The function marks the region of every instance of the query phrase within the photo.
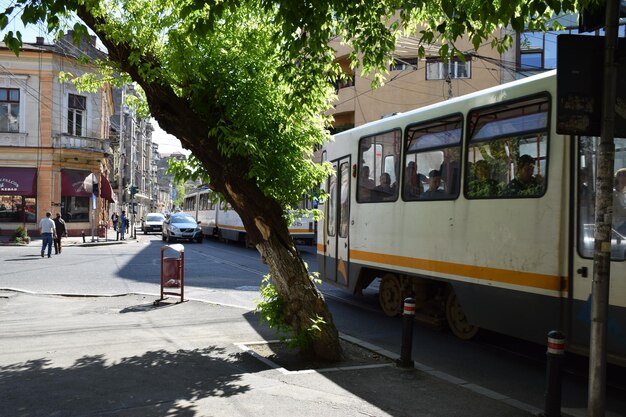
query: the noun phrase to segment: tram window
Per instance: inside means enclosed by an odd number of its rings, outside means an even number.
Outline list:
[[[595,205],[597,165],[596,157],[600,141],[599,137],[580,137],[578,143],[579,152],[577,199],[578,205],[578,250],[581,257],[592,258],[594,254],[595,224]],[[615,155],[614,164],[615,170],[613,196],[613,215],[611,245],[611,261],[626,261],[626,138],[615,138]]]
[[[405,143],[407,149],[404,162],[403,199],[408,201],[442,199],[456,199],[459,192],[461,154],[462,115],[452,115],[445,118],[409,126],[406,131]]]
[[[187,197],[184,201],[183,205],[183,209],[186,211],[195,211],[196,196],[195,195],[191,197]]]
[[[350,168],[349,164],[346,162],[341,164],[340,169],[341,182],[340,183],[340,188],[339,215],[339,237],[344,238],[348,237],[349,223],[349,200]]]
[[[327,226],[327,230],[328,236],[334,237],[336,234],[337,224],[336,220],[337,212],[337,178],[335,175],[331,175],[328,180],[328,192],[329,194],[328,199]]]
[[[208,210],[209,208],[209,195],[206,193],[202,194],[200,194],[199,199],[199,210]]]
[[[389,201],[396,201],[398,194],[399,154],[400,150],[401,130],[396,130],[362,138],[359,144],[359,173],[357,183],[357,199],[358,203]]]
[[[465,179],[465,192],[468,199],[541,197],[545,192],[545,178],[547,171],[548,114],[550,106],[549,96],[540,96],[519,102],[507,103],[471,111],[468,116],[469,124],[468,134],[469,140]]]

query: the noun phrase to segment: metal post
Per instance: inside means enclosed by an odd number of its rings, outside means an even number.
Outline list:
[[[597,153],[598,164],[595,224],[596,222],[593,278],[591,284],[592,290],[589,362],[588,416],[593,417],[604,417],[606,409],[606,381],[607,337],[611,263],[612,209],[612,187],[615,159],[615,146],[614,142],[616,109],[616,81],[619,76],[616,57],[620,0],[606,0],[604,61],[601,138]]]
[[[546,374],[546,381],[545,402],[544,417],[561,417],[561,397],[562,375],[561,369],[562,367],[562,360],[564,352],[565,337],[561,332],[552,330],[548,334]]]
[[[412,355],[412,347],[413,331],[415,311],[415,298],[406,298],[404,301],[403,320],[401,354],[400,358],[396,363],[399,368],[413,368],[414,362],[411,357]]]
[[[81,230],[82,240],[84,244],[85,242],[85,234],[84,230]]]

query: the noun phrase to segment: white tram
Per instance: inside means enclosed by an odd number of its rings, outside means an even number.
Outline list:
[[[322,279],[357,295],[379,277],[379,298],[382,309],[389,315],[399,314],[405,297],[414,295],[419,318],[433,322],[447,322],[454,334],[468,340],[483,328],[544,344],[549,330],[564,330],[570,350],[583,353],[588,350],[592,275],[596,152],[600,138],[556,135],[556,72],[552,71],[373,122],[338,134],[323,150],[322,159],[332,163],[336,172],[325,185],[330,197],[320,209],[325,213],[318,232],[318,265]],[[626,365],[626,217],[619,214],[626,190],[616,191],[611,274],[608,347],[611,361]],[[616,139],[615,170],[626,166],[626,139]]]
[[[204,236],[215,237],[225,240],[246,242],[246,232],[240,217],[232,207],[224,201],[219,199],[210,189],[205,187],[184,196],[183,211],[193,216],[199,221]],[[316,240],[316,232],[317,224],[312,215],[297,218],[288,226],[292,239],[313,245]],[[299,208],[309,210],[313,209],[313,200],[303,199]]]

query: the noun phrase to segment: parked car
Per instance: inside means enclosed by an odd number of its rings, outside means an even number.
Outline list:
[[[146,234],[150,232],[162,232],[163,228],[163,224],[165,220],[165,216],[160,213],[149,213],[141,222],[141,230]]]
[[[190,215],[183,213],[172,213],[170,217],[163,222],[162,240],[166,241],[169,243],[179,240],[186,240],[195,241],[199,243],[203,241],[202,231],[197,221]]]

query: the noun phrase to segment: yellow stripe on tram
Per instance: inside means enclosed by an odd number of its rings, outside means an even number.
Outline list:
[[[350,250],[350,261],[358,260],[440,273],[491,281],[555,291],[562,291],[561,284],[562,280],[566,286],[566,280],[563,280],[559,276],[501,269],[430,260],[401,256],[375,253],[356,250]]]

